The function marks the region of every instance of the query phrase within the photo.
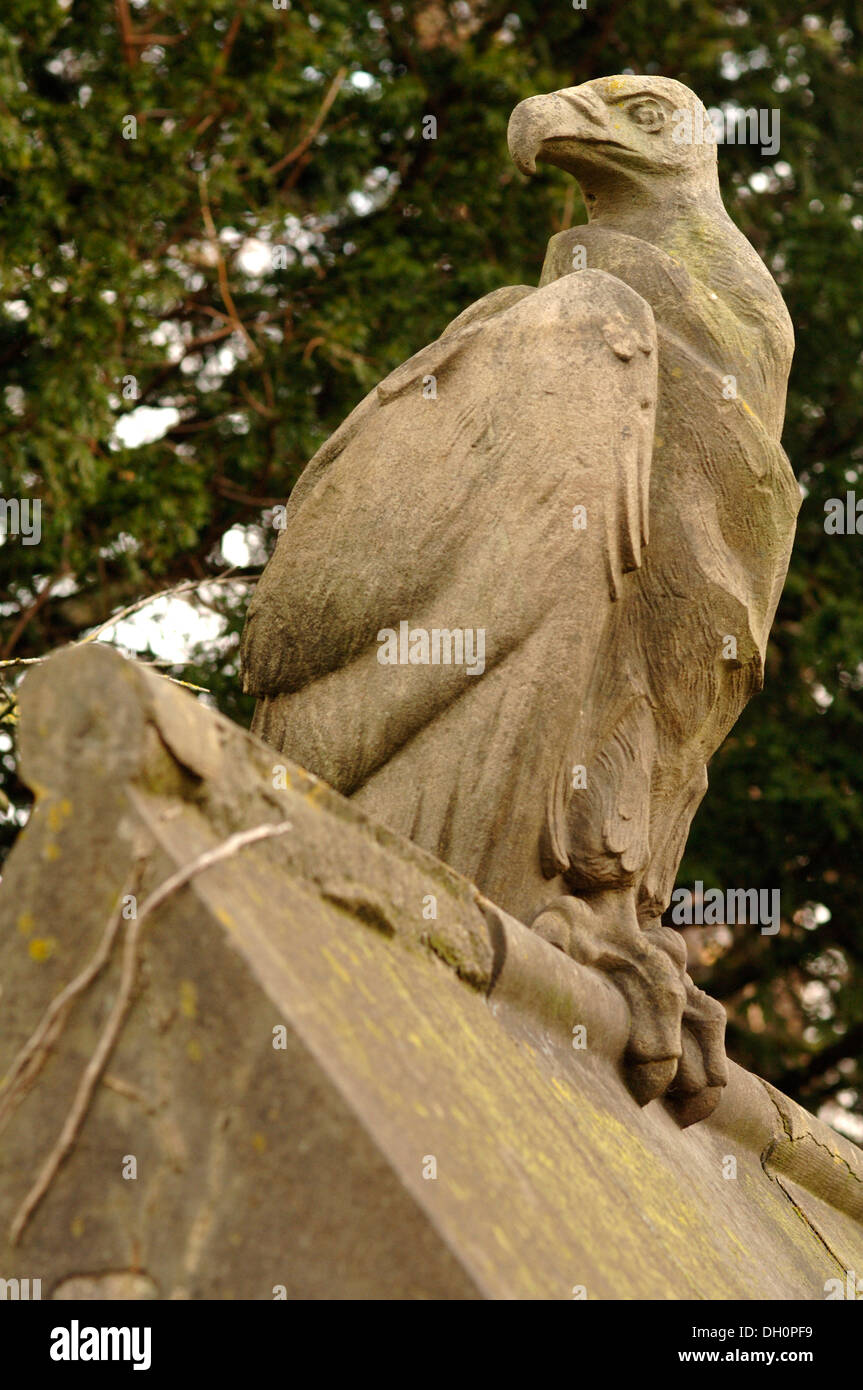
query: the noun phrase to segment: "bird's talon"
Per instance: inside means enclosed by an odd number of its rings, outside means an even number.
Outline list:
[[[644,1062],[623,1061],[628,1088],[639,1106],[643,1107],[664,1094],[673,1081],[678,1067],[678,1058],[673,1057],[656,1061]]]

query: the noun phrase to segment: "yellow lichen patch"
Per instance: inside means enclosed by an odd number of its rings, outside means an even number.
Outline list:
[[[735,1245],[740,1255],[744,1257],[748,1257],[749,1253],[748,1247],[743,1243],[731,1227],[725,1224],[722,1228],[724,1234],[729,1243]]]
[[[28,952],[32,960],[40,963],[48,959],[53,953],[57,944],[56,938],[51,937],[47,938],[37,938],[32,939],[29,943],[28,948]]]
[[[236,925],[232,916],[223,908],[219,907],[215,909],[215,914],[220,923],[230,929],[234,929]]]
[[[62,827],[64,820],[68,818],[72,810],[71,802],[65,798],[60,801],[53,803],[48,810],[47,820],[50,830],[55,831],[59,831]]]
[[[187,1042],[186,1049],[186,1053],[190,1061],[198,1063],[203,1059],[203,1051],[199,1042],[195,1039],[192,1039]]]
[[[19,916],[17,923],[17,929],[23,935],[29,935],[33,930],[35,926],[35,921],[31,912],[27,911]]]
[[[265,1136],[259,1132],[254,1132],[251,1138],[252,1147],[257,1153],[261,1154],[265,1152],[267,1148],[267,1141]]]
[[[322,948],[322,954],[338,977],[346,984],[350,984],[351,980],[350,976],[327,948]]]
[[[53,840],[49,840],[45,844],[42,851],[42,857],[48,861],[54,861],[60,857],[60,850],[58,845]]]
[[[376,1003],[376,996],[368,988],[358,975],[355,982],[356,988],[363,997],[371,1003]],[[361,963],[360,959],[352,954],[352,960],[353,964],[359,967]]]
[[[182,1013],[186,1018],[195,1019],[197,1015],[197,988],[194,982],[184,979],[180,984],[180,1008]]]
[[[70,1230],[73,1237],[78,1239],[83,1236],[85,1229],[85,1223],[82,1217],[78,1216],[73,1219],[70,1224]]]
[[[493,1225],[491,1228],[495,1238],[500,1246],[507,1251],[512,1251],[512,1246],[505,1233],[498,1225]]]

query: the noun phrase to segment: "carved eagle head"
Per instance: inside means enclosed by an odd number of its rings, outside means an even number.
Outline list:
[[[656,186],[658,177],[667,193],[666,180],[688,185],[689,191],[718,190],[716,147],[707,113],[698,97],[684,85],[667,77],[622,75],[602,78],[522,101],[512,113],[508,130],[508,145],[514,162],[523,173],[534,174],[537,160],[544,160],[575,175],[590,204],[592,192],[624,192],[631,198],[634,186]]]

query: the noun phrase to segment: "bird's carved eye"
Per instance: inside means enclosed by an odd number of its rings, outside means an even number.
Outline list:
[[[665,111],[655,102],[642,100],[632,103],[627,109],[627,113],[638,126],[649,133],[657,133],[664,125],[666,120]]]

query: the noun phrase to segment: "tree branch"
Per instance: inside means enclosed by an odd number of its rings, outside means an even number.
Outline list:
[[[237,311],[230,289],[227,272],[208,198],[206,173],[202,172],[199,176],[199,187],[202,215],[205,228],[216,258],[218,280],[223,301],[230,317],[236,329],[246,341],[254,361],[258,363],[262,360],[262,354],[248,332]]]
[[[303,155],[320,132],[327,114],[344,82],[348,70],[346,66],[342,66],[338,70],[329,87],[316,117],[306,134],[295,147],[278,161],[267,169],[268,174],[276,174]]]

